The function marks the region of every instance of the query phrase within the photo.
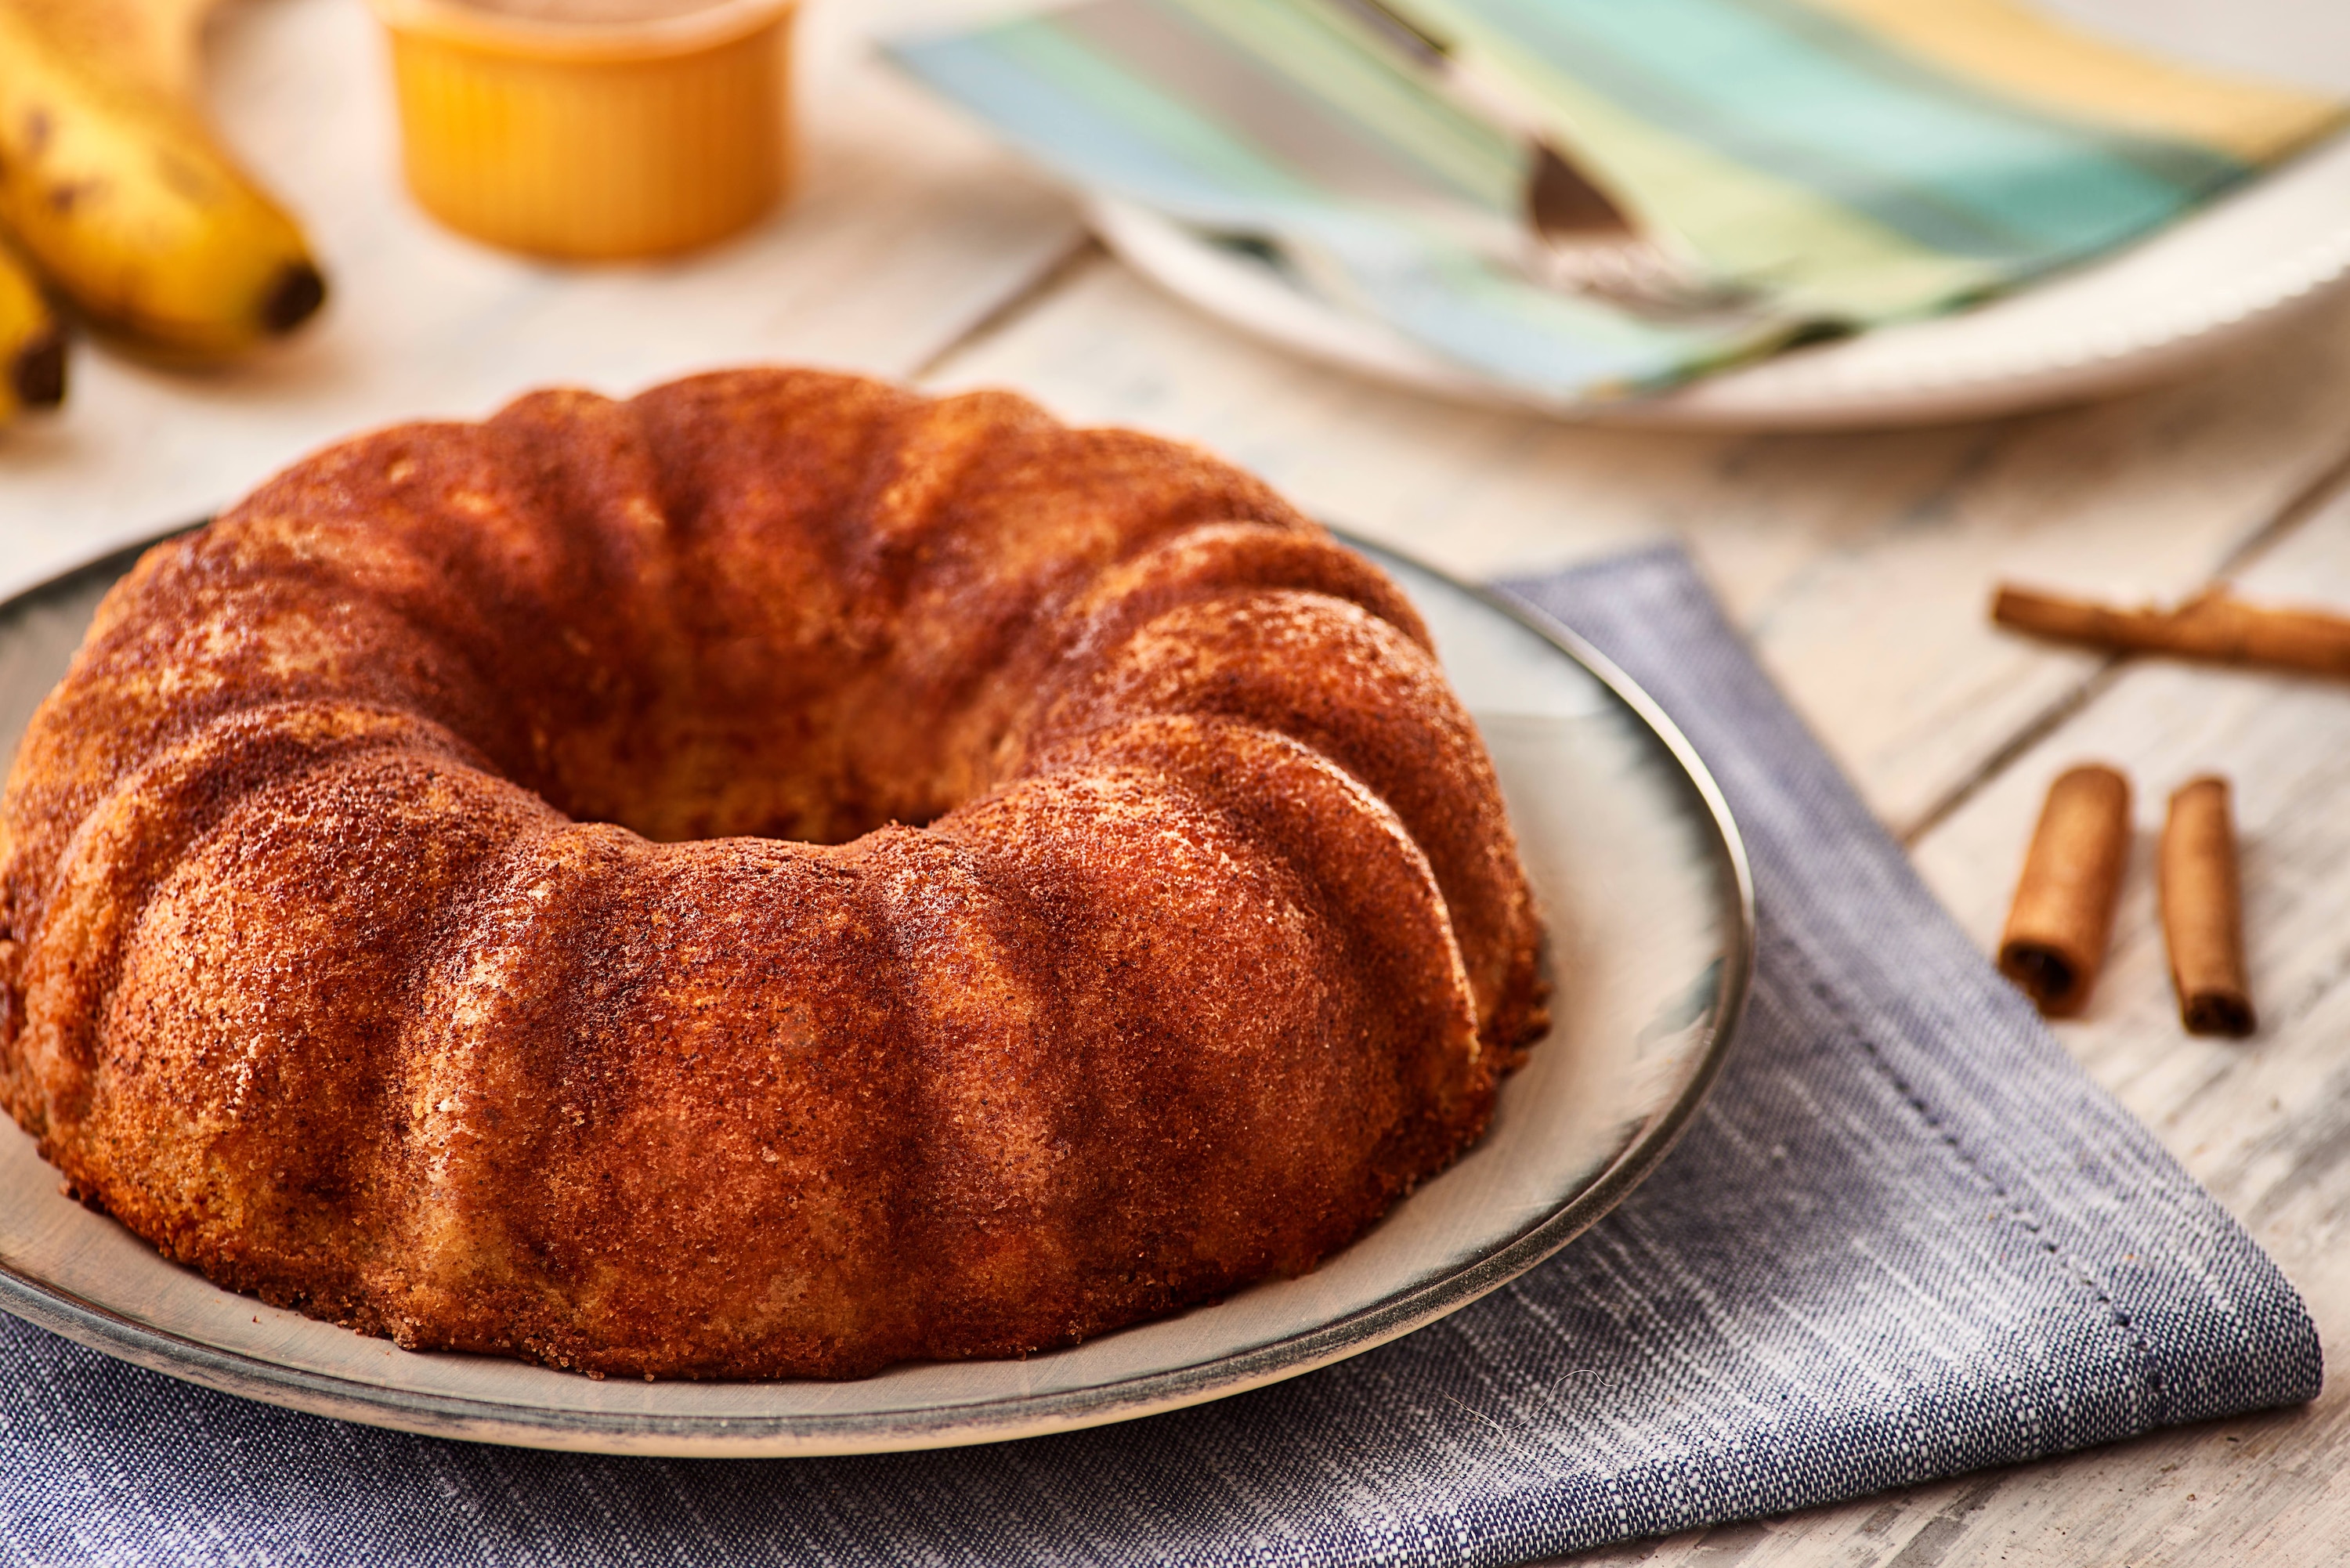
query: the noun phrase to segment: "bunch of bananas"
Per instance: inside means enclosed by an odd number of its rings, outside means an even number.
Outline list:
[[[215,364],[294,329],[324,302],[325,283],[296,225],[219,146],[193,105],[198,27],[213,0],[0,0],[0,421],[22,408],[57,402],[64,394],[64,338],[50,301],[104,337],[142,357],[173,364]]]

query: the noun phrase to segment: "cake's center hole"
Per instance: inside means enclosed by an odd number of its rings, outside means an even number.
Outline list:
[[[536,787],[559,809],[580,821],[611,821],[660,842],[749,836],[827,844],[845,843],[885,824],[926,825],[985,787],[983,766],[998,730],[911,694],[858,691],[845,686],[827,701],[617,704],[565,730],[541,724],[531,738]]]

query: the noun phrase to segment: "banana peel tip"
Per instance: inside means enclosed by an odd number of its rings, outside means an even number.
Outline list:
[[[8,386],[15,401],[26,410],[53,408],[63,402],[67,387],[67,341],[63,331],[52,327],[23,341],[9,357],[5,369]]]
[[[261,308],[261,322],[269,334],[281,336],[293,330],[317,312],[327,299],[327,283],[317,269],[307,263],[290,263],[279,270],[264,297]]]

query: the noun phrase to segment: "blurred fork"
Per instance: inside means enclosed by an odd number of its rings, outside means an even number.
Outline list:
[[[1521,211],[1529,242],[1523,251],[1522,268],[1532,280],[1553,289],[1598,297],[1637,315],[1665,321],[1715,319],[1756,312],[1753,292],[1713,278],[1640,228],[1605,191],[1558,150],[1516,88],[1478,67],[1459,49],[1380,0],[1302,0],[1306,5],[1320,5],[1352,18],[1455,104],[1519,140],[1530,151]]]

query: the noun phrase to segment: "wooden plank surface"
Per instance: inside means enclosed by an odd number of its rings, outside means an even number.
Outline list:
[[[78,344],[66,410],[0,434],[0,596],[114,546],[218,508],[307,450],[360,428],[418,416],[478,417],[530,386],[568,382],[621,393],[678,373],[749,360],[781,359],[908,375],[1051,268],[1080,237],[1069,206],[967,126],[874,61],[858,33],[873,17],[855,7],[816,7],[804,34],[805,187],[795,205],[741,240],[678,264],[577,269],[541,265],[494,252],[441,231],[411,206],[399,180],[387,66],[374,20],[358,0],[274,0],[229,11],[213,38],[209,95],[227,137],[303,220],[331,278],[328,311],[282,349],[232,372],[196,376],[163,372]]]
[[[1258,470],[1318,513],[1471,576],[1543,567],[1659,535],[1687,540],[1773,670],[1970,931],[1989,943],[2045,779],[2078,756],[2110,756],[2137,777],[2147,833],[2170,782],[2216,764],[2239,779],[2263,1033],[2246,1045],[2189,1040],[2169,1012],[2141,847],[2111,969],[2087,1017],[2059,1035],[2253,1231],[2305,1290],[2330,1341],[2350,1344],[2350,815],[2340,808],[2350,743],[2350,687],[2102,659],[2012,639],[1983,624],[1982,599],[2002,573],[2109,594],[2178,594],[2241,558],[2249,591],[2350,601],[2350,307],[2188,383],[2099,407],[1961,428],[1853,436],[1698,435],[1578,428],[1388,390],[1263,348],[1156,292],[1082,243],[1067,204],[868,59],[856,43],[876,13],[817,5],[805,60],[809,186],[794,210],[738,244],[678,266],[567,273],[501,257],[432,229],[398,191],[383,65],[364,9],[345,0],[277,0],[234,13],[215,51],[214,97],[232,138],[307,217],[339,290],[330,314],[287,351],[245,371],[194,382],[83,351],[68,414],[10,431],[0,452],[0,593],[231,497],[305,448],[359,426],[420,413],[477,415],[527,385],[572,380],[619,392],[687,369],[781,358],[923,377],[938,388],[1010,383],[1076,419],[1132,423],[1202,441]],[[2350,1530],[2350,1389],[2305,1410],[2167,1434],[2098,1452],[1591,1556],[1594,1562],[1818,1563],[2329,1562]]]

